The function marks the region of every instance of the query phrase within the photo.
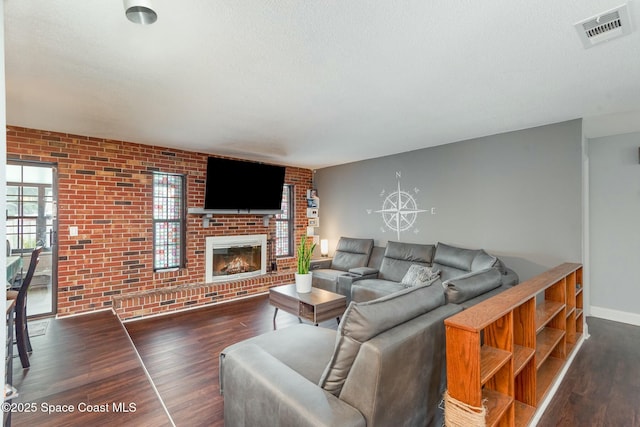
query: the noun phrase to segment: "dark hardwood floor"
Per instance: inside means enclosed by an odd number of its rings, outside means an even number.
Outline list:
[[[45,335],[32,337],[31,342],[34,350],[30,358],[31,368],[22,369],[19,358],[13,358],[13,384],[21,394],[12,401],[20,411],[12,413],[12,426],[88,426],[92,425],[151,426],[172,426],[171,421],[146,374],[133,346],[122,325],[113,312],[101,312],[89,315],[60,319],[51,319]],[[122,408],[126,408],[131,412],[116,412]],[[93,405],[107,405],[94,408]],[[86,409],[95,409],[92,413]]]
[[[46,415],[40,411],[32,414],[14,414],[14,426],[70,426],[91,425],[152,426],[172,425],[159,399],[147,379],[133,348],[122,327],[112,313],[98,313],[64,319],[53,319],[45,337],[33,337],[32,368],[22,371],[18,358],[14,360],[14,381],[21,393],[17,401],[24,402],[74,404],[81,402],[135,402],[136,413],[82,413]],[[218,354],[224,347],[240,340],[272,330],[273,309],[265,296],[175,314],[132,322],[124,324],[176,426],[223,426],[223,401],[218,388]],[[588,317],[591,338],[585,342],[558,391],[553,402],[540,421],[539,426],[640,426],[640,327]],[[294,316],[279,311],[276,324],[280,328],[299,322]],[[322,327],[336,328],[338,324],[334,320],[322,323]]]
[[[250,337],[273,330],[273,318],[274,308],[269,305],[267,295],[244,300],[167,316],[132,322],[125,325],[173,419],[177,426],[223,426],[223,402],[218,385],[218,355],[226,346]],[[297,318],[280,310],[276,319],[276,325],[279,329],[298,322]],[[337,327],[337,322],[333,320],[321,323],[322,327]]]
[[[539,422],[537,426],[585,426],[636,427],[640,426],[640,327],[589,317],[587,321],[591,337],[585,341],[569,369],[552,402]]]

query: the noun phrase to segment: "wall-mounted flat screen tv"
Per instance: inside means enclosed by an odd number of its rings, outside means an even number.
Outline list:
[[[275,210],[280,210],[282,198],[285,173],[285,167],[254,162],[234,160],[214,157],[208,157],[205,196],[205,210],[238,210],[242,211]]]

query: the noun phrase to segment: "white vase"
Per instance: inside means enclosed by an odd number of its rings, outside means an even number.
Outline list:
[[[299,293],[307,293],[311,292],[312,284],[312,273],[302,274],[295,273],[295,277],[296,291]]]

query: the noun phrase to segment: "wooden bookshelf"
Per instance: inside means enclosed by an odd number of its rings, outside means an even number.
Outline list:
[[[526,426],[535,415],[537,408],[551,388],[571,353],[575,351],[584,331],[582,264],[564,263],[445,320],[448,392],[450,396],[476,408],[484,405],[487,409],[486,422],[488,426]]]

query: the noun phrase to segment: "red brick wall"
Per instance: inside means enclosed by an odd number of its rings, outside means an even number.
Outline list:
[[[155,171],[186,174],[187,178],[188,207],[203,207],[207,154],[165,148],[125,142],[9,126],[7,132],[7,158],[56,163],[58,168],[58,315],[65,315],[102,309],[132,297],[154,291],[179,288],[189,284],[193,298],[183,298],[183,307],[199,305],[265,291],[265,286],[256,286],[256,281],[239,281],[233,286],[225,285],[228,292],[212,293],[210,287],[192,286],[204,282],[204,246],[206,236],[246,234],[267,234],[269,239],[275,237],[275,225],[273,219],[264,227],[261,215],[215,215],[208,228],[203,228],[201,216],[187,215],[187,268],[173,272],[153,273],[151,173]],[[312,184],[312,170],[287,167],[285,181],[295,186],[296,240],[307,231],[305,192]],[[258,280],[259,284],[270,286],[288,280],[295,267],[295,258],[278,259],[278,281],[271,277]],[[131,311],[122,317],[179,309],[175,303],[160,300],[147,307],[148,311]],[[69,226],[78,226],[78,236],[69,237]]]

